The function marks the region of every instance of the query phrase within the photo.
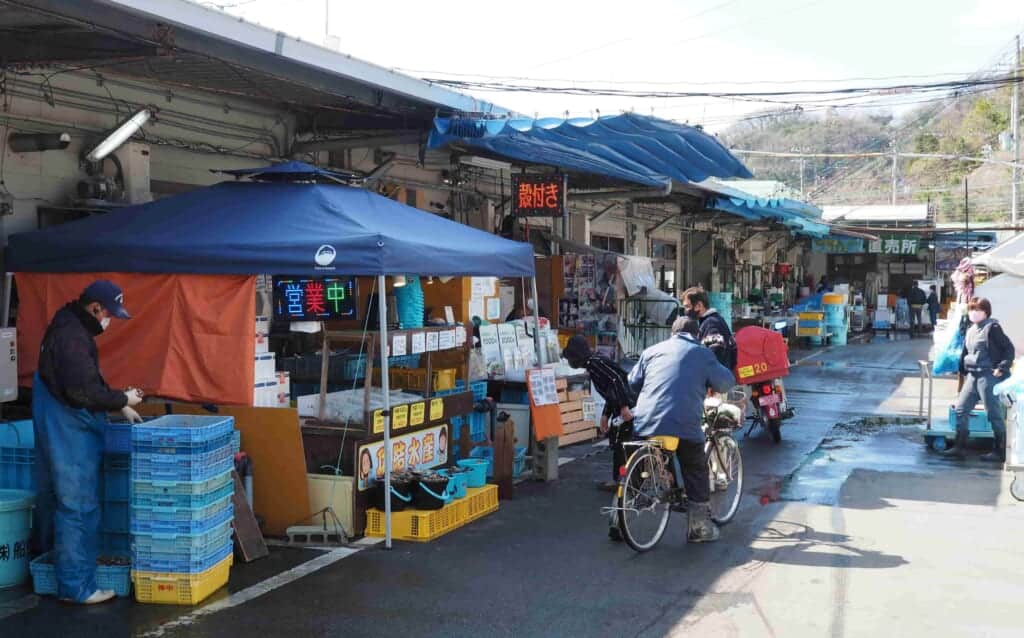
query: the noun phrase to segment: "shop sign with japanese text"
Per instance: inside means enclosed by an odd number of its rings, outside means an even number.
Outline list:
[[[869,253],[888,255],[916,255],[920,249],[921,245],[921,241],[919,237],[900,235],[894,236],[883,236],[878,240],[869,242]]]
[[[513,215],[519,217],[562,217],[565,209],[565,193],[566,183],[563,175],[544,175],[520,174],[512,176],[512,207]]]
[[[835,254],[857,254],[865,252],[865,243],[863,239],[842,237],[827,237],[829,238],[812,239],[812,252],[816,253]]]
[[[448,428],[447,423],[437,426],[391,438],[392,466],[393,471],[413,470],[420,471],[445,465],[448,461]],[[367,490],[375,480],[383,480],[385,472],[386,450],[383,440],[359,446],[355,471],[359,491]]]

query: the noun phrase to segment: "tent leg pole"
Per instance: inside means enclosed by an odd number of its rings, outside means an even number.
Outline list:
[[[381,275],[378,279],[378,308],[380,337],[379,341],[381,361],[381,384],[383,395],[385,467],[384,487],[385,495],[384,499],[385,507],[385,548],[392,549],[391,492],[392,453],[390,437],[391,418],[390,413],[390,403],[389,370],[387,352],[388,343],[387,324],[387,304],[385,276]]]
[[[534,331],[534,342],[537,355],[538,364],[542,366],[546,364],[546,353],[541,349],[539,314],[539,305],[536,276],[531,278],[531,292],[534,303],[533,314],[535,320]]]
[[[10,305],[12,292],[13,278],[13,273],[6,272],[5,275],[3,287],[3,297],[2,316],[0,316],[0,327],[9,327],[10,323]]]

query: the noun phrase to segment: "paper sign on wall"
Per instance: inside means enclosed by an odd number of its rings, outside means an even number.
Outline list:
[[[438,351],[439,347],[439,333],[435,332],[426,333],[426,348],[427,352],[434,352]]]
[[[504,369],[504,362],[502,357],[497,325],[490,324],[480,326],[479,330],[481,343],[481,350],[487,366],[488,373],[494,373],[501,374]]]
[[[500,307],[501,309],[500,299],[495,297],[486,298],[486,319],[490,321],[500,319]]]
[[[401,429],[408,426],[409,408],[408,404],[393,408],[392,425],[394,429]]]
[[[460,326],[455,329],[455,345],[460,346],[465,344],[467,336],[467,332],[465,327]]]
[[[412,354],[421,354],[426,352],[426,333],[414,333],[411,338],[412,344]]]
[[[425,420],[425,415],[426,403],[416,403],[411,406],[410,413],[410,425],[415,426],[422,425]]]
[[[449,350],[455,347],[455,333],[454,329],[449,331],[443,331],[438,333],[438,350]]]
[[[435,398],[430,401],[430,410],[429,417],[430,421],[435,421],[443,418],[444,412],[444,401],[440,398]]]
[[[553,405],[558,403],[558,396],[556,387],[554,370],[548,368],[543,369],[533,369],[529,371],[531,397],[532,403],[536,406],[540,406]]]
[[[485,305],[482,297],[477,299],[472,299],[469,304],[469,318],[477,317],[481,319],[485,319]]]
[[[490,277],[473,277],[471,280],[471,297],[476,298],[493,296],[494,292],[494,279]]]
[[[395,335],[393,338],[393,344],[391,350],[391,356],[402,356],[407,354],[407,339],[406,335]]]

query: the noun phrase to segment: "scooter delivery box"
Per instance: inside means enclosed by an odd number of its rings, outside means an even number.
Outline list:
[[[789,372],[788,348],[781,334],[761,327],[749,326],[738,331],[735,336],[737,347],[737,366],[735,372],[738,384],[748,385],[787,376]]]

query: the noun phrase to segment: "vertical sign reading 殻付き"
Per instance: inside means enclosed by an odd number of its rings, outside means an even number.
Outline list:
[[[424,470],[448,464],[448,425],[440,425],[392,438],[392,466],[395,471],[406,470]],[[383,480],[385,469],[385,450],[383,440],[359,446],[356,464],[356,474],[359,490],[363,491],[370,487],[374,481]]]

